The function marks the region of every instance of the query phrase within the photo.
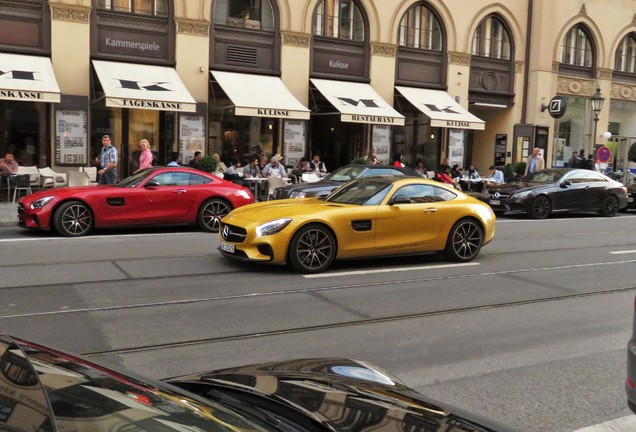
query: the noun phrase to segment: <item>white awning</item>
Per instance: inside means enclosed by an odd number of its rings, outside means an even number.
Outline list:
[[[341,114],[341,121],[346,122],[392,125],[403,126],[405,122],[404,117],[385,101],[380,96],[369,84],[341,81],[318,79],[310,79],[313,84]]]
[[[106,97],[106,106],[113,107],[170,111],[196,112],[196,103],[179,77],[175,69],[171,67],[124,63],[93,60],[92,63]]]
[[[309,120],[311,111],[293,96],[280,78],[273,76],[257,75],[217,71],[211,71],[212,75],[235,106],[235,114],[241,116],[280,118],[300,120]]]
[[[485,130],[485,122],[469,112],[459,104],[445,91],[396,86],[396,89],[414,106],[431,119],[431,126],[461,129],[466,129]]]
[[[0,99],[21,101],[44,102],[60,102],[60,91],[54,73],[50,59],[46,57],[0,53]]]

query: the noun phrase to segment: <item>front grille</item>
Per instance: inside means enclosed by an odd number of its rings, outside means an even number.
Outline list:
[[[289,190],[288,190],[284,188],[277,188],[276,190],[275,188],[273,195],[273,199],[285,199],[289,197]]]
[[[241,243],[246,239],[247,231],[243,228],[228,224],[221,223],[221,234],[223,239],[228,242],[237,243]]]
[[[19,215],[24,214],[25,211],[24,204],[20,203],[18,203],[18,213]]]
[[[504,200],[508,199],[511,194],[510,192],[500,192],[496,191],[490,192],[489,190],[489,197],[493,199]]]

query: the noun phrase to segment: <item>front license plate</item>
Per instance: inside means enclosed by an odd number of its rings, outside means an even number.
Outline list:
[[[497,205],[497,206],[501,204],[500,200],[495,200],[491,199],[489,203],[492,205]]]
[[[235,251],[235,247],[233,244],[229,244],[224,242],[221,242],[221,250],[222,250],[229,253],[234,253]]]

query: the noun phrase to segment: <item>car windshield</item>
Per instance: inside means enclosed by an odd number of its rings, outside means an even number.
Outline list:
[[[359,177],[367,168],[363,166],[346,166],[338,169],[325,178],[325,180],[333,181],[338,182],[347,182],[354,179]]]
[[[344,185],[335,190],[325,198],[326,202],[345,204],[364,205],[377,205],[381,202],[388,192],[392,183],[382,178],[362,178]]]
[[[153,431],[170,432],[194,431],[205,432],[229,432],[240,431],[261,432],[266,430],[238,413],[212,401],[202,399],[163,383],[141,379],[113,371],[88,361],[37,345],[0,335],[0,361],[5,380],[0,388],[0,397],[6,409],[15,410],[16,416],[8,412],[10,430],[23,431],[48,430],[90,432],[134,431],[141,432]]]
[[[558,182],[565,173],[561,171],[551,170],[541,170],[543,171],[538,171],[528,175],[524,180],[526,182],[539,183],[544,184],[548,184]]]
[[[150,175],[155,171],[151,169],[145,169],[134,174],[118,183],[117,184],[118,187],[135,187],[137,186]]]

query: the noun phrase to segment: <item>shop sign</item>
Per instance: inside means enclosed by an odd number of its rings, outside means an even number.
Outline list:
[[[136,33],[133,31],[126,32],[107,30],[100,30],[100,52],[141,57],[161,58],[165,58],[167,41],[165,36],[150,35],[141,33]]]
[[[397,124],[395,120],[401,120],[392,117],[374,116],[370,115],[344,114],[341,117],[342,121],[361,123],[384,124]]]
[[[371,141],[372,148],[375,152],[376,156],[381,163],[389,164],[390,160],[391,140],[391,126],[386,126],[374,125],[372,132],[372,143]]]
[[[87,161],[87,112],[83,110],[56,110],[55,123],[55,160],[57,165],[85,165]]]
[[[285,120],[284,125],[284,155],[285,165],[289,165],[294,166],[306,153],[306,121]]]
[[[318,48],[314,52],[314,72],[329,74],[335,77],[342,76],[360,76],[364,74],[364,57],[352,55],[348,56],[343,56],[335,54],[332,52],[321,52]]]
[[[452,166],[456,164],[460,167],[464,166],[465,138],[465,131],[461,129],[450,129],[449,132],[449,153],[448,157],[450,165]]]
[[[179,140],[179,148],[180,158],[183,164],[187,164],[194,156],[194,152],[199,151],[205,154],[205,138],[206,134],[205,125],[205,116],[181,115],[180,117]]]

